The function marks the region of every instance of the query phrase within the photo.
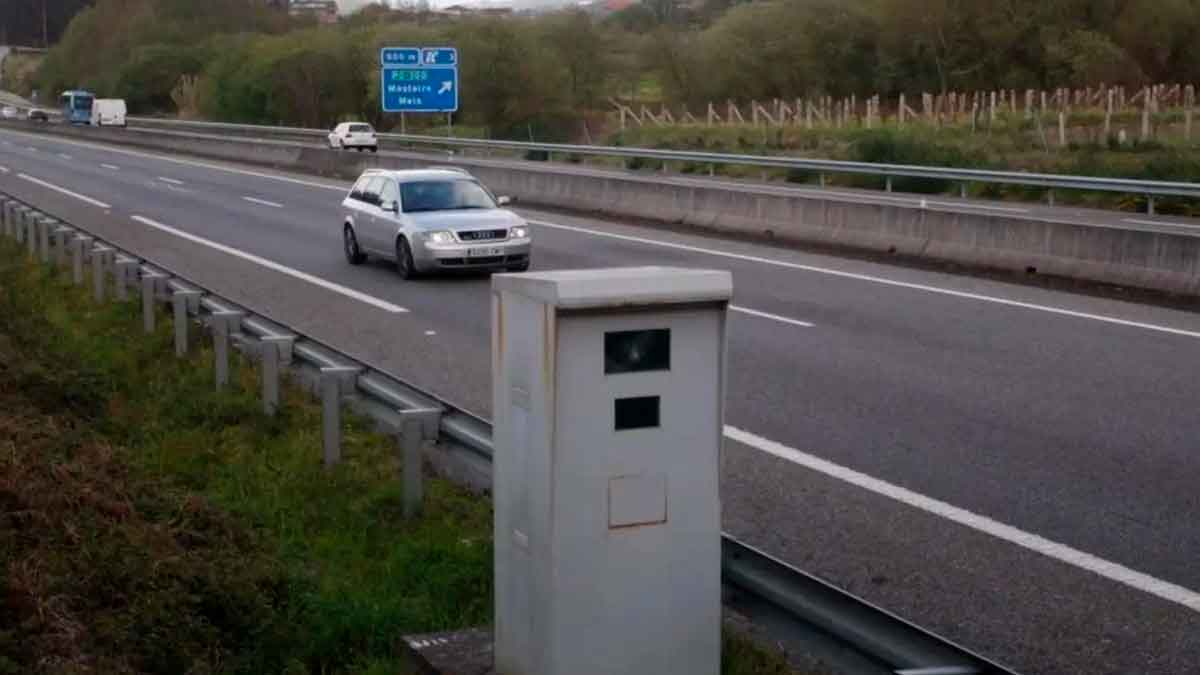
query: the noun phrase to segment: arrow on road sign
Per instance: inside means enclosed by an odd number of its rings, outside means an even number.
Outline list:
[[[443,94],[452,91],[453,87],[453,81],[443,81],[440,89],[437,94]]]

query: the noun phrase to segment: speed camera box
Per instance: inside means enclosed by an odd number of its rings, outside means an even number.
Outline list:
[[[629,268],[494,276],[493,281],[494,472],[495,538],[495,672],[505,675],[717,674],[720,663],[720,513],[718,478],[722,431],[726,308],[733,288],[728,272],[666,268]]]

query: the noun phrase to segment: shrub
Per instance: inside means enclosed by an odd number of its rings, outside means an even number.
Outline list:
[[[986,160],[980,155],[968,152],[960,146],[939,144],[933,141],[921,138],[914,134],[889,129],[864,131],[851,145],[850,158],[854,161],[883,164],[948,167],[955,168],[980,168],[986,165]],[[894,190],[917,193],[939,193],[948,191],[955,186],[949,181],[935,179],[896,177],[893,181]],[[859,176],[850,180],[854,185],[879,189],[886,183],[883,177]]]

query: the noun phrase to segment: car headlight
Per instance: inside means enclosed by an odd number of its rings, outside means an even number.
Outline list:
[[[509,237],[513,239],[522,239],[528,237],[529,233],[527,226],[517,226],[510,228]]]
[[[449,244],[454,243],[454,239],[453,234],[447,231],[434,231],[425,233],[425,239],[429,242],[435,244]]]

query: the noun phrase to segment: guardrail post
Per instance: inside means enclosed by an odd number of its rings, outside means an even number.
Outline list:
[[[359,371],[356,367],[322,367],[320,371],[320,384],[322,404],[323,446],[323,462],[326,469],[331,468],[341,461],[341,396],[343,388],[347,382],[353,383]]]
[[[286,348],[290,354],[290,347],[295,338],[284,336],[264,336],[260,342],[260,349],[262,365],[262,394],[264,413],[269,416],[275,416],[280,406],[280,384],[281,362],[286,362],[284,351]]]
[[[12,238],[16,237],[18,210],[21,204],[11,199],[6,205],[4,213],[4,231],[6,235]]]
[[[35,211],[32,211],[26,214],[25,223],[25,242],[27,245],[28,256],[30,260],[37,260],[37,245],[38,241],[37,228],[41,214]]]
[[[1153,216],[1156,212],[1155,195],[1147,195],[1147,214]]]
[[[156,325],[155,320],[155,309],[154,305],[156,297],[157,284],[166,277],[157,273],[144,273],[141,278],[141,296],[143,312],[143,322],[144,332],[151,335],[155,330]]]
[[[3,235],[7,237],[12,237],[12,215],[16,203],[9,199],[5,198],[0,209],[0,222],[3,226]]]
[[[965,199],[968,197],[968,184],[964,182],[960,184],[960,198]]]
[[[76,234],[72,241],[72,280],[75,285],[83,285],[84,281],[83,264],[84,251],[91,245],[93,238],[89,236],[80,234]]]
[[[25,227],[25,215],[28,210],[28,207],[21,205],[14,210],[13,225],[13,229],[14,237],[18,243],[24,243]]]
[[[23,205],[19,203],[15,202],[10,204],[10,208],[8,213],[8,217],[6,221],[6,232],[10,237],[19,241],[20,237],[20,229]]]
[[[19,204],[12,209],[10,220],[11,230],[12,237],[18,242],[23,242],[24,232],[24,221],[25,213],[29,207]]]
[[[405,518],[413,518],[419,515],[424,502],[423,479],[423,452],[426,441],[436,439],[441,411],[437,409],[400,410],[401,420],[400,444],[403,455],[402,465],[403,477],[403,514]]]
[[[58,221],[52,218],[46,217],[39,220],[39,226],[38,230],[39,238],[40,259],[42,263],[49,263],[51,259],[51,248],[50,235],[51,229],[57,225]]]
[[[818,174],[818,183],[820,188],[826,188],[826,177],[824,172]]]
[[[176,356],[181,358],[187,355],[189,347],[189,332],[188,328],[189,316],[189,306],[197,306],[202,295],[201,291],[181,290],[175,290],[172,295],[175,335],[175,350]]]
[[[893,180],[891,176],[885,176],[885,190],[889,193],[893,192]]]
[[[132,275],[131,272],[138,266],[138,261],[127,256],[119,255],[114,258],[115,296],[119,302],[124,302],[128,300],[128,282]]]
[[[104,274],[110,254],[115,253],[114,249],[98,244],[92,250],[90,255],[93,274],[94,294],[94,298],[97,303],[104,303],[105,295],[105,278]]]
[[[213,330],[214,346],[214,363],[216,387],[218,391],[224,389],[229,380],[229,352],[230,336],[235,327],[240,328],[242,318],[244,318],[244,313],[240,311],[221,311],[213,314],[209,321]]]
[[[37,210],[27,206],[23,211],[20,223],[21,229],[20,241],[24,243],[31,248],[35,243],[33,235],[33,227],[36,216],[39,215]],[[32,256],[36,252],[31,249],[30,254]]]
[[[1055,197],[1054,190],[1050,188],[1047,192],[1048,205],[1052,207],[1055,206]]]
[[[53,233],[55,237],[54,256],[54,262],[56,266],[61,267],[67,264],[71,237],[75,231],[67,226],[56,227]]]

